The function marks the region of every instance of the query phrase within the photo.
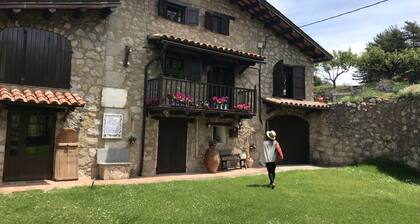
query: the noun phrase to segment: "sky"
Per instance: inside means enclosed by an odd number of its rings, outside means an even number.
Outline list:
[[[303,30],[328,51],[337,50],[346,50],[350,47],[354,53],[361,53],[368,42],[372,41],[375,36],[389,27],[393,25],[403,26],[405,21],[416,21],[420,24],[420,0],[389,0],[389,1],[345,16],[307,27],[302,28]],[[296,24],[299,26],[368,5],[380,1],[378,0],[267,0]],[[338,82],[342,84],[354,85],[358,83],[352,79],[352,72],[339,77]]]

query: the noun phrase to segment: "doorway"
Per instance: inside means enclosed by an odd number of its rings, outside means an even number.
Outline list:
[[[159,121],[159,134],[158,147],[157,172],[158,174],[171,173],[182,173],[186,172],[186,154],[187,132],[187,120],[179,118],[164,118]]]
[[[207,80],[208,85],[209,83],[208,93],[210,103],[213,96],[221,97],[225,96],[228,97],[228,106],[230,110],[233,107],[232,102],[234,102],[234,91],[235,81],[234,66],[227,64],[222,64],[218,65],[213,65],[208,73]]]
[[[4,176],[4,181],[15,181],[32,180],[51,179],[52,175],[55,127],[56,114],[52,112],[45,110],[12,109],[8,111],[8,120],[5,153]]]
[[[281,164],[309,164],[309,126],[308,122],[301,118],[295,116],[287,115],[274,117],[268,120],[268,129],[276,131],[278,137],[277,140],[281,146],[283,151],[284,157],[284,161],[281,162]]]

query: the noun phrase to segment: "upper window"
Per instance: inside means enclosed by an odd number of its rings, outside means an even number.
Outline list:
[[[297,99],[301,100],[305,99],[305,67],[299,66],[291,66],[283,65],[283,61],[279,61],[275,66],[273,70],[273,96],[286,98]]]
[[[70,88],[71,63],[72,51],[69,41],[64,37],[54,33],[37,29],[16,27],[14,28],[6,28],[0,32],[0,81],[13,84],[40,86],[59,88]]]
[[[159,15],[167,19],[178,23],[185,24],[194,25],[198,25],[199,21],[199,9],[191,7],[190,5],[180,2],[176,0],[159,0],[159,12],[158,10]]]
[[[195,81],[201,81],[202,65],[202,59],[199,57],[194,57],[181,54],[173,53],[173,52],[165,57],[165,64],[164,69],[165,67],[164,75],[168,77],[179,79],[183,79]]]
[[[205,19],[205,28],[213,32],[222,34],[227,35],[229,35],[230,31],[229,32],[230,24],[230,20],[234,18],[232,17],[214,12],[206,12]]]

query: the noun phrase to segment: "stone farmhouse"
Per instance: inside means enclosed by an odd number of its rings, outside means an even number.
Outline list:
[[[312,133],[318,132],[311,122],[328,105],[313,101],[313,83],[314,63],[330,60],[332,56],[274,7],[264,0],[52,0],[0,1],[0,181],[50,179],[60,180],[60,176],[85,177],[96,177],[103,171],[97,163],[102,156],[97,153],[105,148],[126,162],[110,172],[128,171],[131,177],[171,173],[192,173],[204,171],[203,156],[211,139],[216,140],[218,149],[241,153],[252,145],[257,147],[249,153],[257,165],[265,130],[272,129],[277,131],[286,156],[285,164],[300,164],[315,163],[311,149],[313,144]],[[66,170],[73,166],[77,167],[76,172]]]

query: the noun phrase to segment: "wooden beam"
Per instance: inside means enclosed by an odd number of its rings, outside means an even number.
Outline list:
[[[302,43],[306,40],[302,37],[297,37],[299,38],[294,38],[293,40],[289,40],[290,45],[291,44],[295,44]]]
[[[264,27],[267,28],[280,23],[283,21],[279,18],[277,17],[273,17],[275,18],[272,18],[267,22],[264,24]]]

